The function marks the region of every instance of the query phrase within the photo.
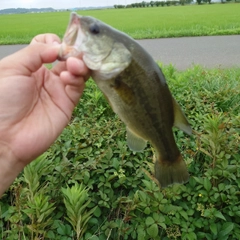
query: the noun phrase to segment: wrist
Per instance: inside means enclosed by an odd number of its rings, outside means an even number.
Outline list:
[[[19,161],[12,151],[7,145],[0,143],[0,199],[5,190],[9,189],[8,188],[12,183],[25,166],[23,162]]]

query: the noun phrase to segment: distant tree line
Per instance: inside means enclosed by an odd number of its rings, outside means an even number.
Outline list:
[[[148,2],[144,1],[138,3],[134,3],[126,5],[114,5],[114,8],[138,8],[153,7],[157,7],[166,5],[167,6],[180,4],[189,3],[190,3],[194,0],[172,0],[168,1],[169,0],[165,1],[152,1]]]
[[[6,9],[0,10],[0,14],[8,14],[17,13],[15,14],[20,13],[25,13],[40,12],[52,12],[56,11],[55,9],[51,8],[28,8],[30,9],[24,8],[8,8],[10,9]]]
[[[180,5],[178,4],[184,5],[185,3],[188,4],[193,2],[193,0],[168,0],[164,1],[151,1],[149,2],[143,1],[139,3],[134,3],[126,5],[114,5],[114,8],[137,8],[154,7],[165,6],[176,5]],[[203,3],[207,3],[211,4],[211,0],[197,0],[195,1],[199,4]],[[233,1],[231,0],[221,0],[222,3],[227,2]],[[234,1],[237,2],[237,0]]]
[[[196,1],[199,5],[203,3],[207,3],[211,4],[211,0],[196,0]],[[221,0],[221,3],[232,2],[230,1],[234,2],[231,0]],[[237,2],[237,0],[233,0],[236,2]]]

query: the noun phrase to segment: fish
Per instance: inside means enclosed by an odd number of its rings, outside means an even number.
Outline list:
[[[61,48],[58,55],[58,60],[65,60],[69,57],[81,58],[91,71],[91,77],[103,93],[114,111],[126,125],[126,138],[127,144],[132,151],[137,152],[143,151],[149,141],[154,150],[155,161],[154,166],[154,177],[156,178],[160,188],[164,188],[175,183],[185,183],[189,180],[189,175],[186,164],[175,141],[172,127],[175,126],[189,135],[193,132],[188,121],[176,100],[172,96],[163,73],[158,65],[147,51],[131,37],[126,34],[95,18],[88,16],[81,16],[73,12],[71,14],[69,23],[62,42]]]

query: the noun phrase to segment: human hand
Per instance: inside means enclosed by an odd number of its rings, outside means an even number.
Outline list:
[[[71,118],[72,112],[82,93],[85,85],[85,80],[89,77],[89,72],[83,61],[75,58],[70,58],[65,62],[58,62],[50,71],[42,64],[54,62],[57,58],[60,47],[60,40],[55,34],[43,34],[35,37],[29,46],[5,58],[0,61],[0,161],[0,169],[8,168],[12,166],[18,168],[18,173],[22,170],[24,166],[48,149],[48,148],[60,134]],[[4,174],[4,170],[0,170],[0,179]],[[7,154],[7,159],[1,159]]]

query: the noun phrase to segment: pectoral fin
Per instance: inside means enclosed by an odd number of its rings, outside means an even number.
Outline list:
[[[187,119],[181,109],[179,105],[173,97],[174,116],[174,126],[178,128],[183,131],[189,135],[193,134],[192,133],[192,130],[190,124],[189,124]]]
[[[139,152],[141,151],[146,147],[147,141],[138,136],[134,133],[127,127],[127,144],[132,151]]]

